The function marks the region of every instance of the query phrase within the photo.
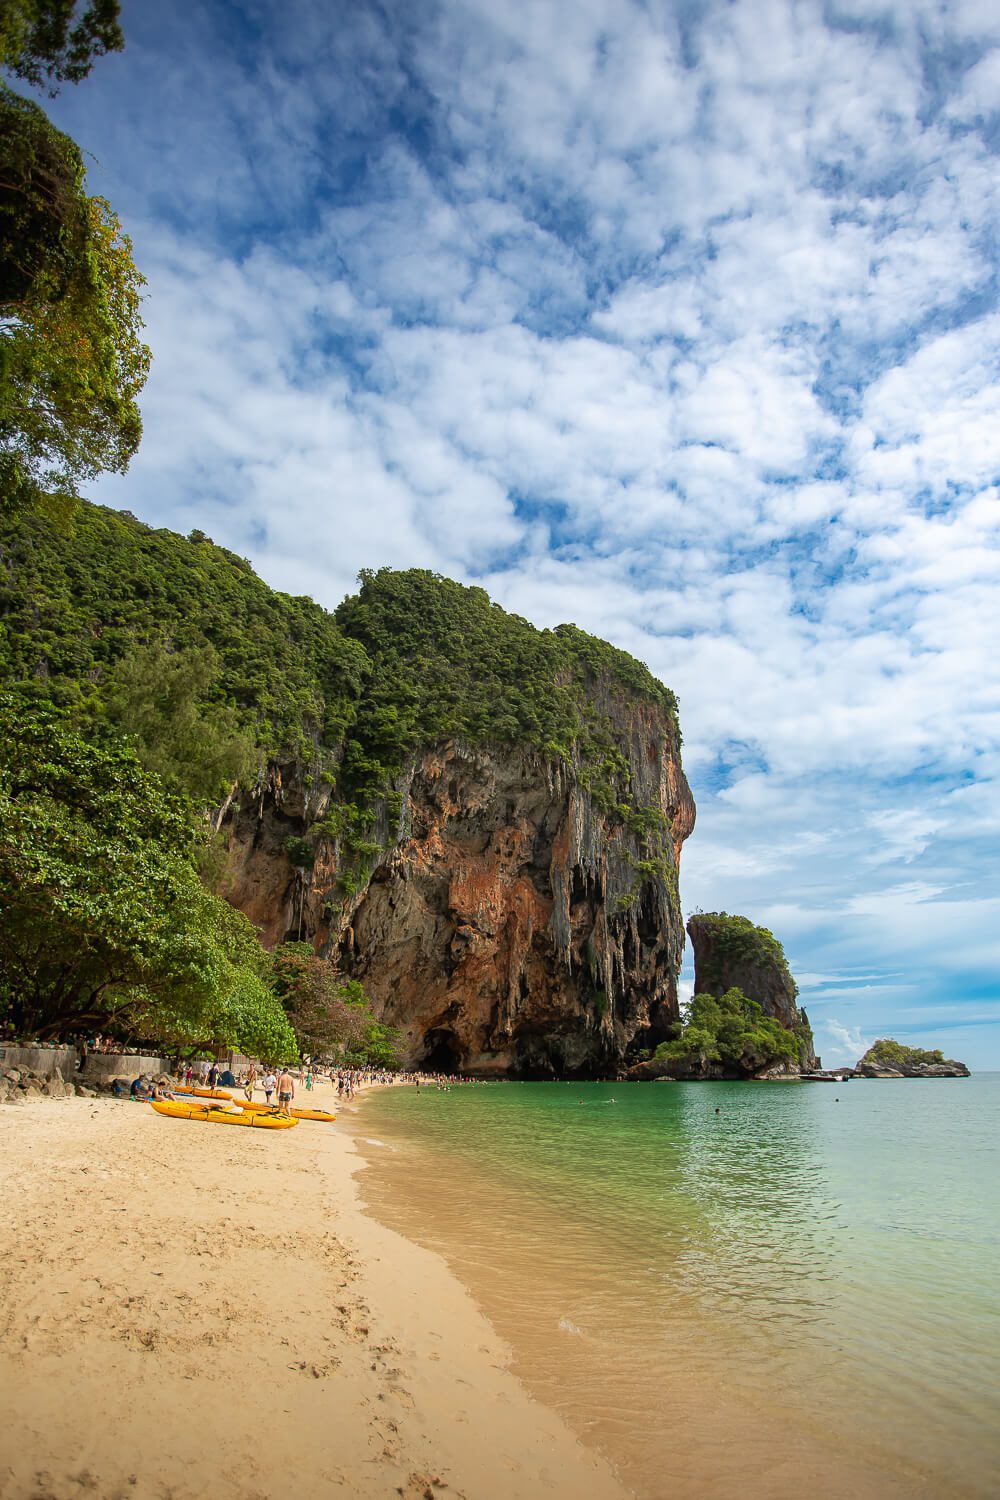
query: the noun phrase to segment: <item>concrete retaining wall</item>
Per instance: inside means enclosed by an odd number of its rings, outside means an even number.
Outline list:
[[[168,1059],[157,1056],[134,1054],[118,1054],[97,1052],[88,1054],[84,1067],[79,1076],[79,1081],[95,1084],[103,1080],[122,1078],[130,1081],[144,1074],[157,1075],[170,1069]]]
[[[72,1081],[76,1070],[77,1052],[74,1047],[33,1047],[1,1046],[0,1051],[0,1068],[26,1068],[43,1077],[52,1077],[57,1067],[65,1080]]]

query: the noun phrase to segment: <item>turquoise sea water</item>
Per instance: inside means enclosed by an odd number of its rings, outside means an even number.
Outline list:
[[[845,1084],[495,1084],[379,1093],[364,1104],[360,1130],[367,1161],[362,1192],[377,1217],[444,1254],[512,1345],[516,1372],[585,1437],[606,1451],[637,1495],[678,1497],[831,1495],[982,1497],[1000,1494],[1000,1174],[997,1168],[1000,1074],[966,1080],[856,1081]]]

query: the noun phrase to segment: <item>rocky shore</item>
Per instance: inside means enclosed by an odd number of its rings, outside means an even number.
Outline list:
[[[28,1068],[10,1067],[0,1073],[0,1103],[22,1105],[31,1100],[44,1098],[59,1099],[76,1096],[94,1098],[97,1093],[97,1089],[64,1080],[61,1070],[57,1068],[50,1074],[43,1074]]]
[[[962,1062],[952,1059],[946,1059],[940,1051],[929,1051],[904,1046],[890,1039],[881,1039],[876,1041],[855,1066],[854,1076],[861,1078],[947,1078],[971,1076],[969,1068]]]
[[[75,1078],[65,1078],[59,1066],[45,1073],[26,1067],[9,1067],[0,1072],[0,1104],[20,1105],[37,1098],[59,1099],[77,1097],[93,1099],[100,1095],[115,1096],[115,1085],[129,1087],[133,1078],[99,1077],[88,1083]],[[155,1075],[140,1075],[139,1082],[149,1087],[157,1081]]]

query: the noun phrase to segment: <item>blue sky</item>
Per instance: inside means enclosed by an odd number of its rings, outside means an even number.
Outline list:
[[[894,3],[679,0],[396,0],[333,6],[213,0],[168,6],[124,0],[126,49],[52,104],[53,116],[94,155],[89,179],[122,213],[149,283],[146,316],[155,363],[144,401],[145,440],[128,476],[95,484],[92,497],[185,532],[195,525],[250,559],[271,584],[336,605],[362,566],[426,566],[475,583],[541,626],[571,620],[633,652],[677,691],[699,821],[682,859],[684,907],[745,912],[783,939],[826,1061],[852,1060],[876,1035],[940,1047],[978,1067],[1000,1067],[1000,882],[998,878],[1000,331],[997,291],[1000,11],[975,0]]]

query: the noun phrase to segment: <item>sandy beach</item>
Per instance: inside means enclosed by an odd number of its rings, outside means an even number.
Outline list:
[[[2,1285],[0,1413],[0,1495],[6,1500],[77,1500],[88,1492],[105,1500],[268,1500],[280,1496],[459,1496],[471,1500],[587,1497],[622,1500],[627,1493],[600,1456],[583,1448],[557,1416],[532,1399],[507,1368],[511,1354],[441,1259],[364,1215],[352,1136],[360,1116],[348,1106],[334,1127],[305,1122],[285,1133],[229,1129],[161,1118],[139,1103],[74,1098],[0,1110]]]

